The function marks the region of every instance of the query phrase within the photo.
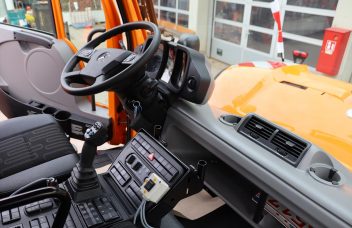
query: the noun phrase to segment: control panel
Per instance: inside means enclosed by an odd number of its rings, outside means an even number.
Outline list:
[[[124,149],[110,168],[109,172],[131,203],[136,207],[138,207],[142,201],[142,194],[140,190],[145,180],[153,173],[157,174],[161,178],[162,178],[171,189],[184,174],[189,169],[169,152],[160,144],[144,132],[140,132]]]
[[[58,204],[55,200],[51,199],[47,199],[35,202],[20,207],[16,207],[9,210],[3,211],[1,213],[1,220],[0,227],[9,228],[50,228],[53,222],[58,208]],[[71,214],[73,212],[71,207],[70,214],[67,219],[64,228],[77,228],[81,227],[80,223],[77,219],[73,220]]]
[[[157,211],[153,213],[160,217],[173,207],[186,191],[188,180],[187,175],[191,175],[190,168],[185,165],[174,156],[170,152],[151,136],[142,131],[125,146],[106,173],[98,175],[98,178],[102,191],[99,196],[95,196],[90,199],[77,202],[72,202],[69,215],[66,221],[65,228],[115,227],[119,227],[119,223],[124,222],[131,219],[140,205],[143,199],[143,195],[156,204],[150,205],[153,210],[158,210],[158,202],[163,204],[161,211]],[[0,212],[0,227],[9,228],[51,228],[60,202],[50,198],[7,210]],[[61,184],[60,188],[66,188],[65,184]]]

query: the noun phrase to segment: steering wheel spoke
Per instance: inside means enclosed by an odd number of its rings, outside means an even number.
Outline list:
[[[81,81],[79,80],[82,80],[82,77],[80,77],[81,75],[81,71],[72,71],[74,72],[64,73],[62,75],[62,79],[68,84],[77,83],[82,84],[80,83]]]
[[[87,63],[88,62],[89,62],[95,51],[94,49],[90,48],[84,48],[80,50],[76,55],[79,61],[80,60],[81,60]]]
[[[106,76],[105,75],[101,75],[97,77],[96,76],[95,80],[91,86],[97,86],[101,85],[105,80],[106,82]]]

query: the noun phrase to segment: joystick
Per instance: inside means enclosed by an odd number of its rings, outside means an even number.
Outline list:
[[[87,129],[84,135],[85,142],[83,146],[80,160],[73,169],[71,173],[71,176],[66,183],[66,186],[72,198],[75,202],[79,202],[87,199],[95,197],[101,193],[101,188],[98,180],[96,171],[93,167],[93,162],[97,151],[97,147],[101,145],[107,141],[108,137],[108,133],[106,129],[101,122],[96,122],[93,126]]]

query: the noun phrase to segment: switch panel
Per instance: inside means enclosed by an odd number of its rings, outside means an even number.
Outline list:
[[[136,208],[139,206],[143,198],[140,190],[142,185],[149,176],[154,173],[168,186],[172,188],[179,178],[184,174],[186,169],[182,163],[178,160],[157,141],[154,138],[143,132],[141,132],[127,144],[114,163],[109,169],[109,173],[115,180],[132,205]],[[122,184],[121,178],[116,178],[116,174],[119,167],[122,167],[131,177],[131,181]],[[147,183],[144,189],[153,189],[152,183]]]

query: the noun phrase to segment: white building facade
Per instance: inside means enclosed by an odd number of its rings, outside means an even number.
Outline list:
[[[278,30],[271,13],[270,4],[273,0],[153,0],[160,20],[167,20],[195,31],[201,40],[201,50],[208,54],[208,56],[229,64],[236,64],[241,62],[277,59],[276,47]],[[279,0],[281,5],[281,18],[283,25],[283,31],[285,50],[285,58],[289,61],[293,59],[292,50],[308,51],[309,56],[305,63],[315,69],[323,41],[325,28],[338,27],[346,29],[352,29],[352,0]],[[352,71],[352,64],[347,64],[352,61],[351,40],[345,52],[338,78],[347,81],[351,81]]]

